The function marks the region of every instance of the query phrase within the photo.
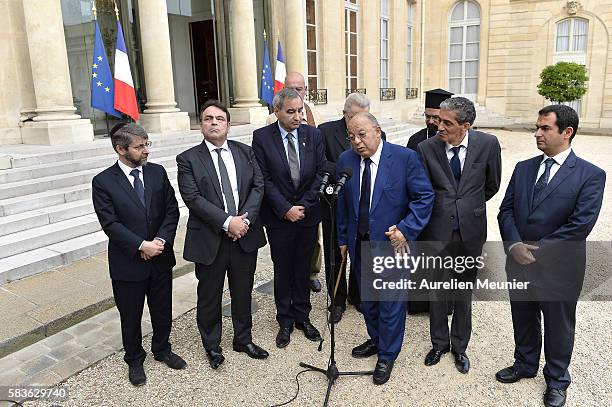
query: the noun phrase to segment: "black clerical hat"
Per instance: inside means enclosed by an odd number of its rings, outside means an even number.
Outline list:
[[[428,108],[439,109],[442,102],[447,99],[454,95],[454,94],[443,89],[438,88],[438,89],[429,90],[425,92],[425,107]]]

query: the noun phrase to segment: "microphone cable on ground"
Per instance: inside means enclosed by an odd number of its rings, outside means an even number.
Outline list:
[[[269,407],[279,407],[284,406],[291,403],[295,400],[296,400],[299,394],[300,389],[299,380],[299,376],[303,373],[308,372],[312,372],[312,370],[308,369],[304,369],[297,373],[295,377],[295,381],[297,385],[297,388],[294,396],[290,399],[280,404],[276,404]]]

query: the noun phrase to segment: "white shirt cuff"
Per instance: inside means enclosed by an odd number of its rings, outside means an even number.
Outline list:
[[[225,232],[228,232],[229,225],[232,218],[233,218],[232,216],[228,216],[225,222],[223,223],[222,227]]]
[[[138,249],[140,251],[141,251],[143,244],[144,246],[145,241],[143,239],[143,241],[140,245]]]
[[[154,240],[158,240],[162,242],[162,243],[164,246],[166,242],[163,238],[159,237],[155,237]]]
[[[517,246],[515,245],[523,244],[523,242],[516,242],[512,244],[511,244],[508,249],[509,254],[510,253],[513,247]]]

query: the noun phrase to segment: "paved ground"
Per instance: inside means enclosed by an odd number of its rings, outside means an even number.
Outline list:
[[[248,405],[265,406],[283,402],[292,397],[296,388],[294,377],[301,370],[297,364],[301,360],[324,366],[328,356],[328,340],[322,353],[299,332],[293,333],[291,345],[282,350],[274,348],[275,329],[273,296],[257,292],[255,297],[260,308],[255,315],[254,339],[272,353],[267,361],[254,361],[231,350],[231,331],[229,318],[225,320],[223,345],[227,359],[220,371],[212,371],[207,364],[199,340],[193,311],[189,311],[175,320],[172,338],[174,349],[189,362],[188,370],[174,373],[149,357],[144,365],[150,379],[146,387],[135,389],[127,382],[127,371],[120,351],[63,382],[70,392],[70,400],[58,404],[71,406],[126,405],[150,406],[183,405]],[[453,368],[452,359],[449,355],[436,367],[426,368],[421,361],[429,348],[428,321],[424,316],[409,317],[403,350],[397,362],[392,379],[386,386],[373,386],[369,378],[341,377],[332,393],[332,405],[388,405],[535,406],[540,405],[544,382],[542,376],[511,385],[498,384],[493,377],[495,371],[511,363],[513,346],[509,307],[503,302],[476,302],[474,306],[474,329],[469,351],[473,366],[468,376],[461,375]],[[609,328],[612,323],[611,302],[580,302],[578,309],[576,345],[571,368],[573,379],[568,402],[569,406],[597,406],[612,405],[612,378],[610,374],[612,339]],[[489,205],[489,240],[500,238],[494,218],[515,162],[537,154],[532,137],[527,134],[495,131],[503,145],[504,168],[502,190]],[[342,370],[372,369],[375,359],[358,360],[350,358],[350,348],[365,340],[365,329],[359,314],[350,309],[338,327],[337,361]],[[20,368],[33,375],[43,373],[64,360],[66,355],[59,351],[68,337],[60,338],[64,332],[22,350],[25,359],[34,355],[39,359],[35,362],[20,361]],[[106,338],[106,345],[101,346],[82,324],[91,324],[91,319],[73,327],[78,330],[69,341],[84,342],[89,351],[86,365],[118,349],[116,311],[112,309],[102,316],[115,339]],[[612,173],[610,137],[579,136],[573,141],[576,153]],[[327,382],[321,374],[305,373],[300,376],[300,392],[293,406],[321,405]],[[605,202],[599,221],[590,240],[609,240],[612,216],[611,206]],[[183,301],[184,311],[189,309],[188,291],[194,293],[193,278],[191,274],[179,278],[183,283],[175,284],[175,299]],[[313,324],[323,329],[325,300],[322,294],[313,295]],[[269,259],[262,253],[256,280],[265,282],[270,276]],[[14,384],[6,374],[9,358],[0,359],[0,384]],[[68,376],[72,368],[45,377],[48,386],[60,377]],[[612,181],[608,180],[605,201],[610,202]],[[1,326],[10,330],[11,319],[7,318]],[[48,406],[48,402],[33,402],[26,405]],[[89,334],[90,345],[82,338]],[[176,294],[180,287],[183,298]]]

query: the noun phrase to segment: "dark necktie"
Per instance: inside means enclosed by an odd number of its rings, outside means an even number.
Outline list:
[[[140,171],[137,169],[133,169],[130,173],[134,178],[134,180],[133,187],[137,195],[143,206],[145,206],[144,186],[139,177],[139,175]]]
[[[369,157],[364,160],[364,168],[361,181],[361,191],[359,203],[358,231],[361,237],[365,236],[369,231],[369,218],[370,202],[371,180],[371,174],[370,165],[372,161]]]
[[[550,171],[552,166],[555,162],[555,159],[549,158],[544,161],[545,169],[543,173],[539,178],[536,183],[534,187],[533,202],[537,202],[539,199],[543,191],[547,185],[550,177]]]
[[[233,193],[227,169],[225,165],[221,155],[222,149],[217,147],[215,150],[218,155],[218,163],[219,171],[221,178],[221,185],[223,193],[225,197],[226,203],[226,210],[228,214],[233,216],[237,214],[237,211]]]
[[[459,157],[459,152],[461,148],[461,146],[457,146],[451,148],[454,154],[450,161],[450,166],[457,184],[459,183],[461,176],[461,165]]]
[[[288,165],[289,164],[291,178],[294,186],[297,189],[300,183],[300,174],[299,163],[295,146],[293,141],[294,137],[293,133],[288,133],[287,136]]]

